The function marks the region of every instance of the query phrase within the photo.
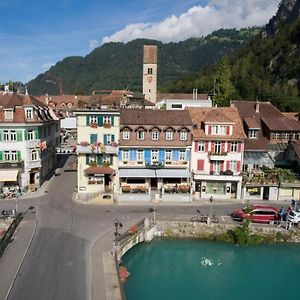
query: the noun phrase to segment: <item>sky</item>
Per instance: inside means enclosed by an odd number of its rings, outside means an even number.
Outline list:
[[[264,25],[276,13],[280,0],[150,0],[111,0],[107,1],[99,0],[0,0],[0,84],[9,80],[27,82],[68,56],[85,56],[95,48],[100,46],[104,43],[117,41],[125,43],[136,38],[148,38],[160,40],[164,42],[176,42],[192,37],[199,37],[204,36],[220,28],[240,28],[257,25]]]

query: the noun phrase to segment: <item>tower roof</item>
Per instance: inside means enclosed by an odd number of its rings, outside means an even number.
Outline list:
[[[143,63],[146,64],[157,64],[157,46],[155,45],[144,45],[144,56]]]

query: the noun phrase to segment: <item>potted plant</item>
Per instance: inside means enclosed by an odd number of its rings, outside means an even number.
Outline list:
[[[104,128],[111,128],[111,124],[107,122],[106,121],[103,125]]]
[[[134,234],[137,233],[138,229],[138,226],[135,224],[131,226],[128,231],[130,234]]]
[[[91,128],[97,128],[98,126],[99,125],[95,122],[92,122],[90,125]]]
[[[79,145],[84,146],[89,146],[89,143],[87,141],[83,141],[79,143],[81,144]]]

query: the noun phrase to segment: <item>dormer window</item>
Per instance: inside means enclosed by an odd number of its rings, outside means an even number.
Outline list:
[[[13,109],[6,109],[5,108],[4,113],[5,120],[13,120]]]
[[[257,131],[253,130],[250,130],[249,133],[249,138],[256,138],[257,136]]]
[[[153,130],[152,133],[152,140],[158,140],[159,138],[159,132],[157,130]]]
[[[275,132],[274,134],[273,132],[273,139],[278,140],[282,137],[281,136],[279,132]]]
[[[184,130],[180,132],[180,140],[182,141],[186,141],[188,136],[188,135],[187,131]]]
[[[169,140],[173,140],[173,131],[172,130],[168,130],[167,132],[166,130],[166,140],[171,141]]]
[[[130,131],[128,130],[124,130],[123,133],[123,139],[125,140],[129,140],[130,138]]]
[[[27,108],[26,110],[25,108],[25,113],[26,119],[33,119],[33,109],[31,108]]]
[[[214,136],[215,135],[219,134],[219,130],[218,126],[211,126],[211,132]]]
[[[141,129],[137,131],[137,139],[140,140],[144,140],[145,136],[145,134],[144,130],[141,130]]]

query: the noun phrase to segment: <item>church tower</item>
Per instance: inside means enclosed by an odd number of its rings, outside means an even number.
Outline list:
[[[145,96],[145,98],[153,103],[156,103],[157,83],[157,46],[153,45],[144,45],[143,70],[143,93]]]

